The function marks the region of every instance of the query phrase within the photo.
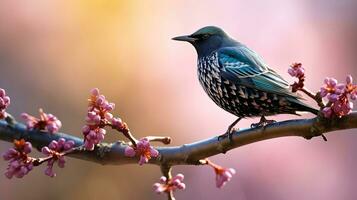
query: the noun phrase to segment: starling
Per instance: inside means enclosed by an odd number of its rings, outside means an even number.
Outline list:
[[[261,117],[260,122],[251,125],[253,127],[259,127],[274,122],[274,120],[268,120],[264,117],[279,114],[297,114],[297,111],[305,111],[317,114],[319,111],[311,107],[302,102],[302,98],[296,94],[291,92],[289,85],[282,77],[273,70],[261,59],[259,55],[243,44],[230,37],[220,28],[212,26],[202,28],[190,35],[181,36],[173,38],[173,40],[184,41],[191,43],[197,51],[198,57],[198,77],[200,83],[210,98],[220,107],[230,113],[237,116],[239,118],[229,126],[227,132],[221,136],[231,136],[233,128],[242,118],[249,117]]]

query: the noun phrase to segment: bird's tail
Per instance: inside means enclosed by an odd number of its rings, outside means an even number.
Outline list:
[[[312,113],[316,115],[318,115],[319,111],[319,110],[312,107],[297,99],[290,99],[295,105],[297,109],[296,111],[298,111],[295,113],[300,114],[298,113],[308,112]]]
[[[299,102],[299,107],[301,107],[297,110],[300,110],[296,113],[299,113],[299,111],[302,111],[302,113],[304,112],[308,112],[312,113],[316,115],[318,115],[319,111],[319,110],[314,108],[310,106],[305,104],[306,103]]]
[[[304,111],[299,111],[295,112],[298,114],[302,114],[308,112],[312,113],[316,115],[318,115],[319,111],[319,110],[316,109],[309,106],[304,107],[302,110]]]

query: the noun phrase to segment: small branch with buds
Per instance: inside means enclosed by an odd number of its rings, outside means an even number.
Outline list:
[[[215,137],[189,144],[172,147],[154,147],[149,142],[159,142],[166,145],[171,143],[171,137],[152,136],[136,139],[129,129],[128,125],[118,117],[114,117],[112,112],[116,105],[107,101],[104,95],[100,94],[97,88],[91,90],[88,107],[88,111],[85,119],[86,123],[82,129],[83,139],[66,134],[58,132],[62,125],[60,120],[52,114],[45,113],[41,108],[39,119],[24,112],[21,116],[25,121],[25,125],[17,122],[6,110],[10,104],[10,98],[6,95],[5,90],[0,88],[0,139],[14,143],[14,147],[3,153],[3,159],[9,162],[5,175],[9,180],[13,177],[22,178],[35,167],[47,162],[45,174],[51,177],[56,177],[52,167],[56,162],[59,168],[63,168],[66,162],[65,157],[69,156],[104,164],[113,164],[117,165],[135,163],[142,165],[147,163],[159,165],[163,175],[158,183],[153,184],[156,193],[166,193],[169,200],[174,200],[174,191],[185,189],[184,174],[178,174],[172,178],[171,170],[174,165],[203,165],[212,167],[215,173],[216,187],[221,188],[229,181],[236,172],[233,168],[225,168],[211,161],[207,158],[235,148],[260,141],[279,137],[292,136],[300,136],[306,139],[310,139],[317,136],[322,136],[326,140],[324,133],[339,130],[357,128],[357,112],[352,112],[352,101],[357,99],[357,85],[352,83],[352,76],[347,76],[345,84],[338,84],[336,79],[326,77],[323,87],[315,94],[304,88],[305,70],[299,62],[290,66],[288,73],[292,76],[298,78],[298,82],[292,84],[292,92],[300,91],[316,101],[321,111],[317,117],[311,119],[291,120],[269,124],[265,126],[235,131],[231,137],[219,140]],[[103,142],[108,127],[124,135],[128,141],[119,141],[109,144]],[[34,158],[29,155],[33,145],[46,156],[41,158]],[[324,97],[328,100],[326,104],[322,101]]]
[[[294,92],[300,91],[304,93],[311,98],[314,99],[320,108],[324,107],[324,104],[321,97],[319,93],[317,93],[315,94],[304,87],[305,75],[305,69],[303,68],[301,63],[293,63],[288,70],[288,73],[293,77],[294,77],[298,78],[298,82],[294,82],[291,86],[292,88],[292,92],[296,93]]]
[[[357,128],[357,112],[353,112],[348,115],[340,118],[336,118],[329,120],[319,117],[308,119],[289,120],[267,125],[265,128],[259,128],[243,129],[234,132],[231,143],[228,138],[220,140],[215,137],[180,146],[166,147],[154,147],[160,154],[156,157],[152,157],[147,163],[163,166],[163,164],[171,166],[178,165],[202,165],[202,159],[223,153],[235,148],[249,144],[269,139],[290,136],[297,136],[309,139],[319,136],[323,133],[328,133],[333,131]],[[62,139],[74,141],[74,146],[78,147],[84,144],[82,139],[65,133],[44,134],[40,131],[28,131],[24,125],[20,123],[13,127],[9,126],[6,122],[0,120],[0,140],[11,142],[15,139],[24,139],[29,142],[38,149],[48,145],[52,141]],[[67,156],[95,162],[102,164],[119,165],[131,163],[137,163],[141,155],[137,154],[132,157],[125,156],[125,151],[131,144],[120,141],[114,143],[102,143],[96,147],[93,151],[75,151]]]

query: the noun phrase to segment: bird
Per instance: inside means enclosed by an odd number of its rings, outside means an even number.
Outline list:
[[[197,63],[197,71],[199,81],[204,90],[213,101],[220,107],[226,111],[238,117],[233,123],[229,125],[227,131],[218,137],[218,139],[226,137],[232,138],[234,127],[241,119],[249,117],[260,117],[260,121],[251,125],[252,128],[263,127],[277,121],[268,119],[265,117],[280,114],[292,114],[299,115],[300,112],[310,112],[316,115],[318,114],[318,110],[304,103],[301,96],[292,92],[287,81],[281,76],[267,65],[259,55],[242,43],[237,41],[231,37],[220,28],[215,26],[206,26],[189,35],[185,35],[172,38],[174,40],[187,42],[194,46],[198,56]]]

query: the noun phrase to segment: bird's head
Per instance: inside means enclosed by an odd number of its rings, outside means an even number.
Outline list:
[[[221,28],[213,26],[208,26],[202,28],[198,30],[192,34],[188,35],[180,36],[172,38],[174,40],[181,41],[185,41],[191,43],[195,48],[197,52],[199,57],[201,56],[205,56],[218,49],[218,48],[232,46],[237,43],[237,42],[230,38]]]

